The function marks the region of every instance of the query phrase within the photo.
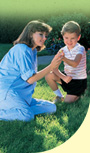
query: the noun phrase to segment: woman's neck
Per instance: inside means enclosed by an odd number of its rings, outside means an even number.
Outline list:
[[[33,48],[32,46],[32,52],[36,47],[38,46],[34,46]]]

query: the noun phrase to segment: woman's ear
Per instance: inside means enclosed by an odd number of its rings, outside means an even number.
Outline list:
[[[79,41],[81,37],[81,33],[78,37],[78,41]]]

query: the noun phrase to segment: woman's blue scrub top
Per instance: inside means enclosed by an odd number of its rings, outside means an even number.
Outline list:
[[[35,48],[32,52],[32,49],[25,44],[16,44],[16,45],[9,50],[9,51],[4,57],[1,61],[0,64],[0,101],[6,99],[6,98],[8,91],[12,90],[16,93],[16,97],[17,95],[19,96],[25,100],[30,104],[30,103],[32,99],[32,95],[34,91],[35,85],[36,87],[36,81],[34,84],[30,84],[25,81],[30,78],[32,76],[37,72],[37,51]]]

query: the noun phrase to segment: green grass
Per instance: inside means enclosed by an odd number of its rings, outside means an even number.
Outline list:
[[[79,128],[84,120],[87,113],[90,100],[90,75],[88,75],[88,88],[86,91],[85,95],[83,96],[75,103],[70,104],[62,103],[57,104],[57,109],[56,113],[49,115],[41,114],[43,115],[37,115],[34,120],[30,122],[16,121],[7,121],[9,122],[4,121],[0,121],[0,153],[30,153],[41,152],[55,148],[57,146],[59,146],[69,139]],[[35,94],[34,92],[33,97],[44,99],[52,101],[55,95],[47,84],[44,78],[37,82],[37,85],[35,89]],[[45,67],[47,65],[39,66],[39,70]],[[87,68],[89,69],[90,65],[89,61],[88,64]],[[60,68],[63,69],[63,65],[61,65]],[[64,95],[67,93],[64,93],[62,89],[61,89]]]

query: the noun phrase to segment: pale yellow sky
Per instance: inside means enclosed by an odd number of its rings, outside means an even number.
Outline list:
[[[75,12],[82,12],[86,14],[90,14],[90,0],[77,0],[79,1],[71,0],[13,0],[15,1],[11,0],[0,0],[0,16],[5,16],[9,17],[14,16],[44,16],[49,15],[60,14],[64,13],[63,14],[67,12],[72,12],[73,14],[73,10]]]

